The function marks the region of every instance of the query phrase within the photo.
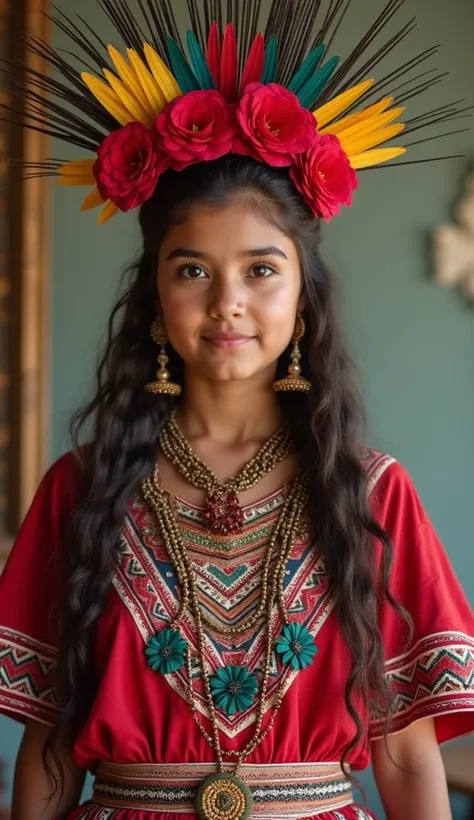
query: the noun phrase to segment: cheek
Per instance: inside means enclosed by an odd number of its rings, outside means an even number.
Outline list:
[[[203,313],[202,294],[198,293],[198,289],[178,288],[165,285],[158,289],[161,309],[165,318],[165,322],[169,341],[174,349],[185,359],[191,354],[203,320]],[[189,292],[194,289],[194,293]]]
[[[270,340],[278,340],[281,347],[285,348],[294,330],[295,321],[298,310],[299,289],[284,287],[276,290],[266,298],[258,300],[258,304],[254,304],[254,315],[261,326],[264,335]]]

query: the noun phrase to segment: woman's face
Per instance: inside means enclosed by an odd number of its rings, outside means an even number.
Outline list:
[[[292,240],[242,202],[218,209],[208,206],[196,206],[187,219],[170,230],[160,248],[158,264],[158,289],[160,305],[170,343],[184,361],[187,368],[213,381],[236,381],[249,379],[258,375],[270,381],[274,376],[277,360],[287,346],[294,331],[295,319],[302,306],[301,294],[302,278],[297,250]]]

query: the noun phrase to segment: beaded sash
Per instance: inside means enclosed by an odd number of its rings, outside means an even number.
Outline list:
[[[343,808],[352,803],[351,783],[337,763],[286,763],[275,765],[244,764],[239,769],[239,776],[248,785],[254,800],[252,815],[274,820],[309,817]],[[194,800],[196,789],[204,778],[216,771],[215,763],[178,764],[126,765],[103,763],[97,769],[92,803],[99,806],[114,808],[125,808],[167,813],[195,813]],[[225,771],[232,771],[234,766],[225,766]]]

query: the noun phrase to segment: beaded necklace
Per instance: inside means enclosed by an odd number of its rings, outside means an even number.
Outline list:
[[[170,628],[162,631],[151,638],[145,651],[149,665],[157,671],[167,674],[181,667],[186,666],[188,680],[187,695],[193,717],[204,737],[215,752],[218,771],[204,780],[197,791],[195,807],[202,820],[246,820],[252,811],[253,798],[246,784],[238,775],[240,766],[264,739],[273,726],[284,696],[284,683],[279,688],[273,702],[270,720],[264,730],[263,724],[273,649],[285,663],[301,670],[310,664],[317,650],[311,635],[304,626],[290,622],[283,591],[286,567],[299,532],[308,497],[308,482],[302,474],[298,474],[292,483],[269,541],[262,570],[262,594],[258,610],[241,625],[219,629],[209,622],[199,598],[196,575],[181,534],[180,527],[168,495],[160,482],[157,466],[153,473],[142,484],[143,495],[155,515],[160,533],[181,586],[181,599],[176,617],[171,621]],[[216,706],[233,712],[251,704],[259,688],[256,677],[245,667],[228,666],[210,674],[205,655],[205,628],[231,636],[243,633],[263,620],[265,624],[264,658],[255,729],[245,748],[240,751],[223,749],[220,740]],[[193,616],[197,635],[197,657],[213,733],[208,733],[199,717],[192,682],[192,650],[180,634],[180,625],[187,611]],[[275,603],[279,609],[284,626],[275,643]],[[234,758],[234,772],[224,770],[224,760]],[[276,558],[274,571],[270,579],[271,558]],[[257,483],[259,477],[252,477],[253,484]]]
[[[239,474],[225,481],[220,480],[211,469],[204,464],[195,453],[176,422],[175,410],[160,434],[159,441],[161,452],[185,479],[195,487],[206,491],[206,502],[205,519],[211,532],[221,534],[238,533],[242,531],[243,521],[243,511],[238,499],[238,494],[253,487],[291,453],[292,443],[288,428],[284,427],[279,430],[268,440],[254,457],[247,463]]]

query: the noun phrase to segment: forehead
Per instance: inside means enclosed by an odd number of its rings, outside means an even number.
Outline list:
[[[197,204],[191,208],[185,219],[171,228],[163,242],[160,251],[160,256],[166,256],[176,248],[183,248],[202,251],[212,256],[221,257],[239,256],[246,251],[271,246],[279,247],[291,260],[297,258],[296,247],[292,240],[255,208],[241,202],[218,207],[214,206]]]

